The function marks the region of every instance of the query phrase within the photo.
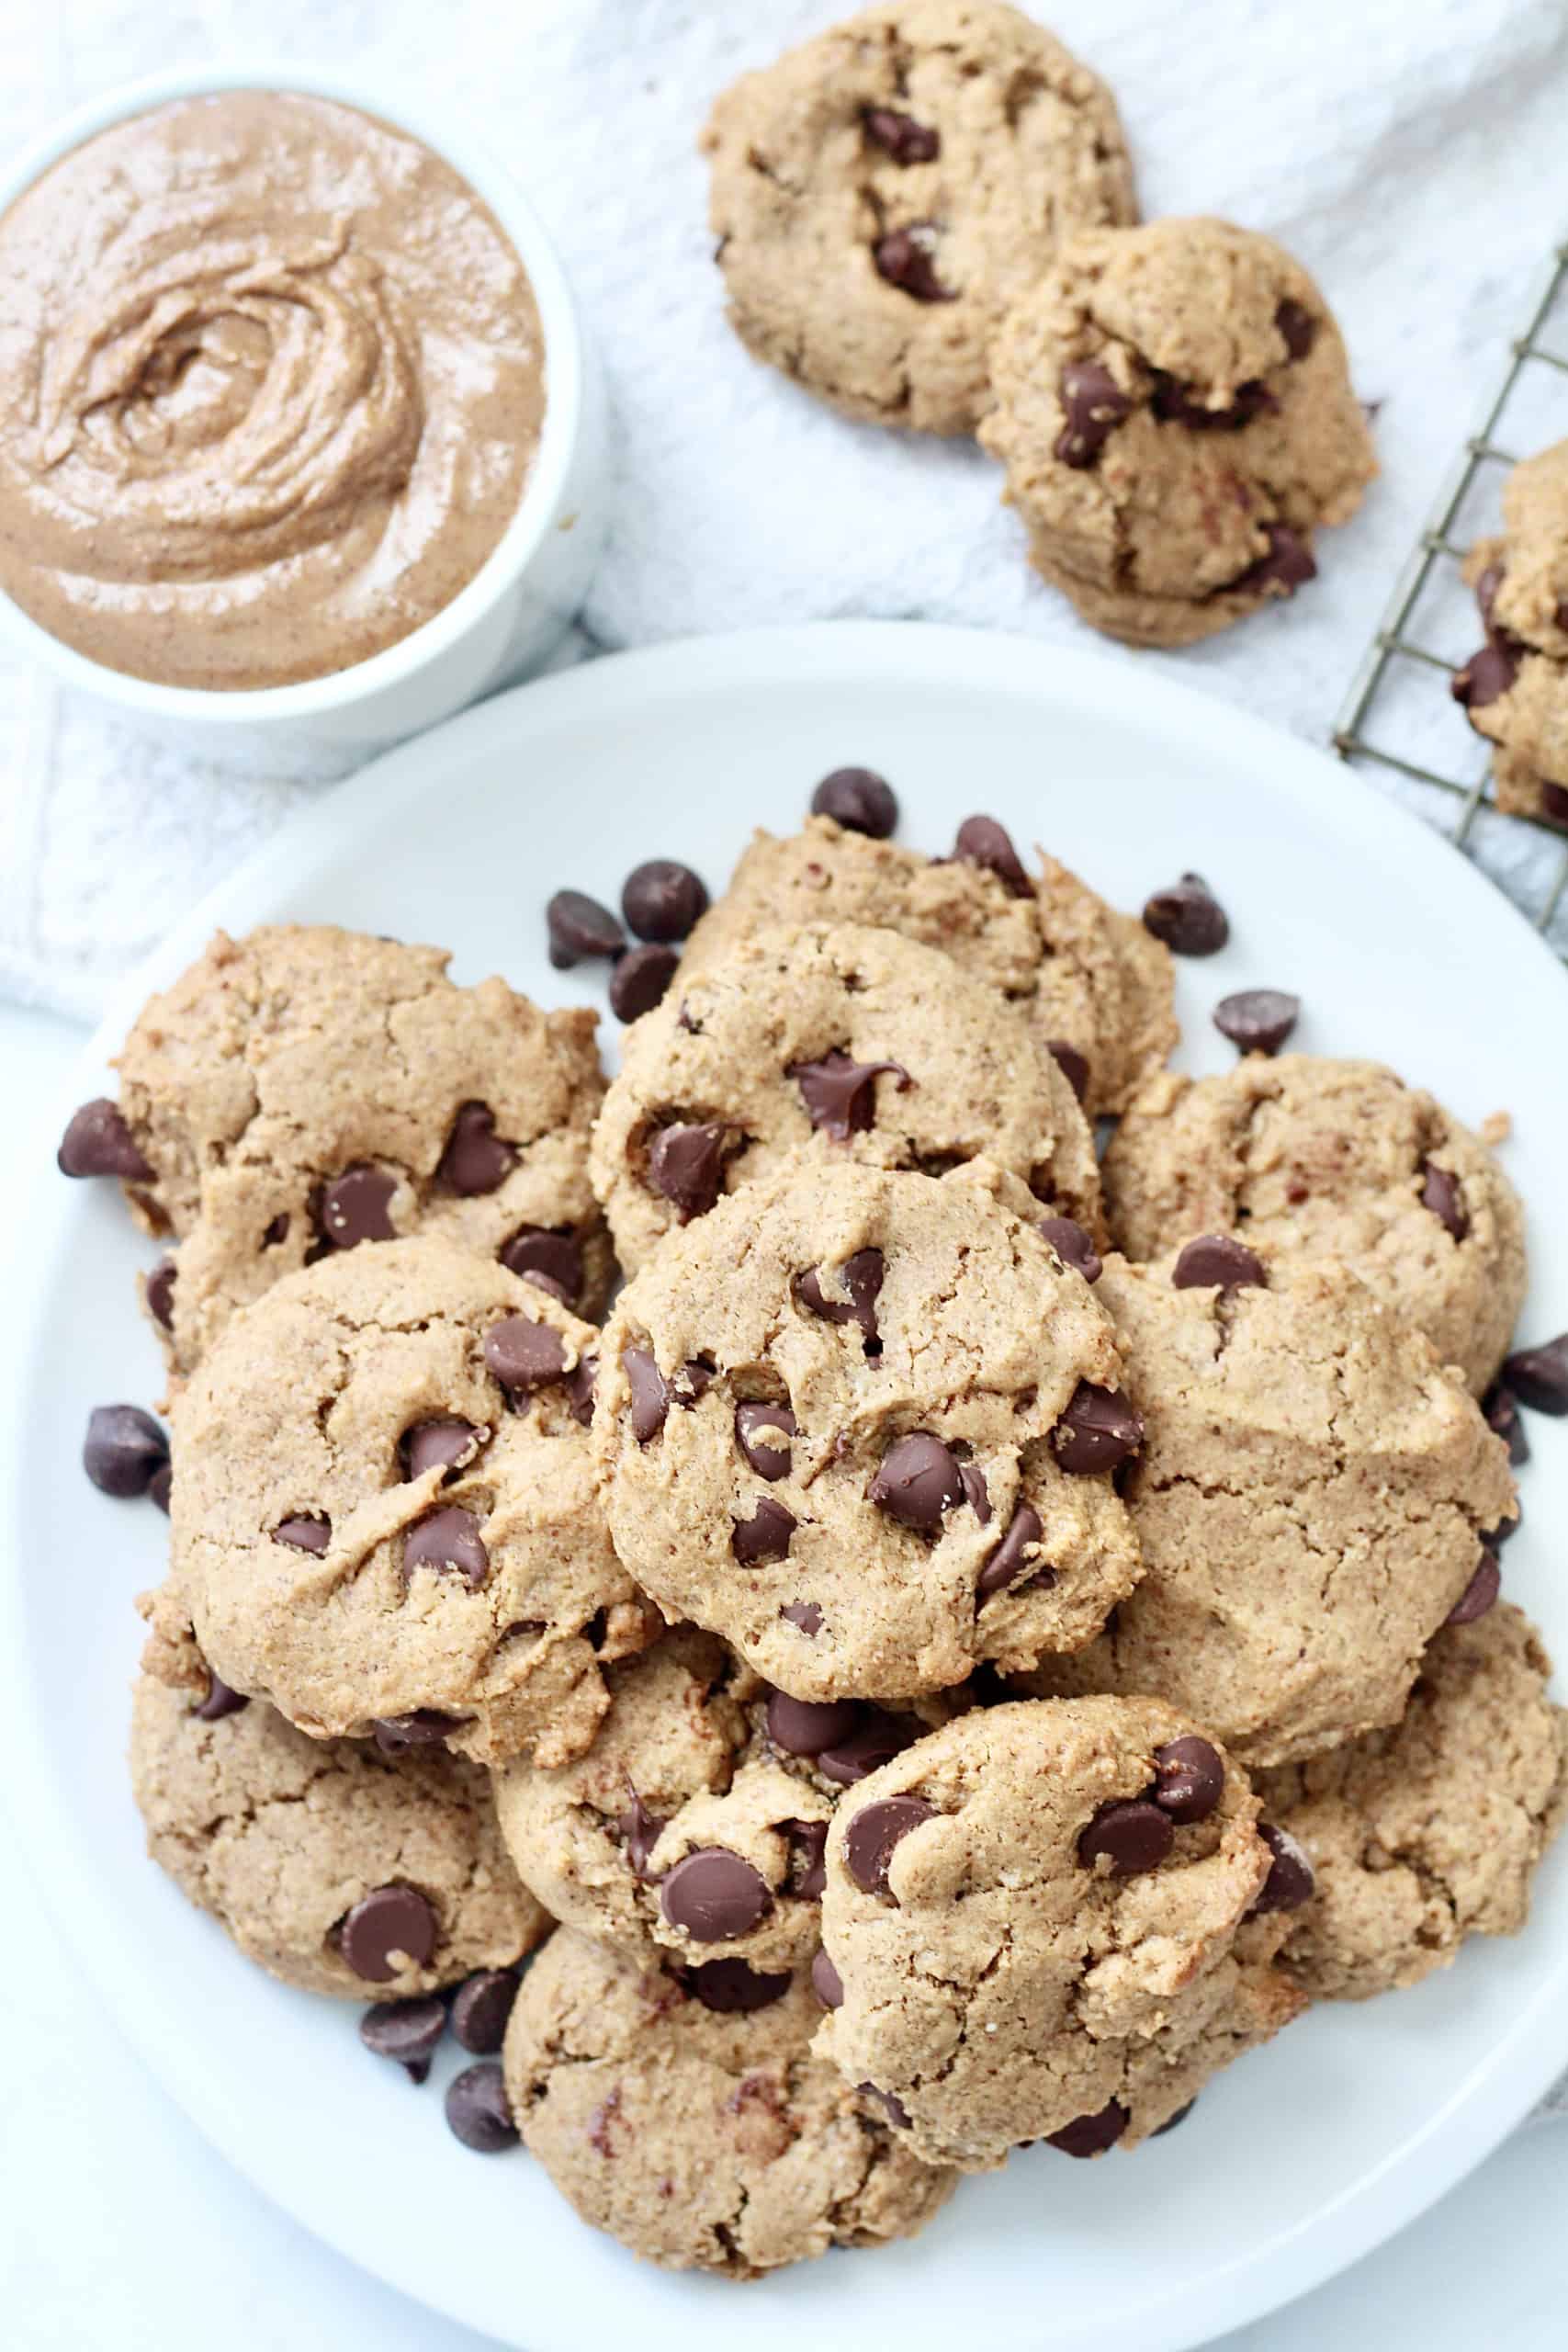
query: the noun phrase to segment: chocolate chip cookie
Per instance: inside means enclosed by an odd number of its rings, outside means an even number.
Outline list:
[[[1142,1550],[1145,1576],[1101,1638],[1070,1659],[1047,1659],[1021,1686],[1039,1695],[1155,1690],[1192,1714],[1247,1764],[1271,1764],[1310,1755],[1399,1719],[1430,1638],[1471,1585],[1488,1537],[1516,1512],[1506,1452],[1456,1374],[1439,1364],[1426,1337],[1394,1319],[1348,1271],[1330,1261],[1272,1264],[1233,1241],[1141,1266],[1109,1260],[1095,1293],[1113,1319],[1145,1424],[1145,1442],[1122,1485]]]
[[[1111,1475],[1136,1452],[1142,1423],[1126,1395],[1111,1325],[1090,1287],[986,1181],[1012,1182],[980,1160],[941,1180],[843,1161],[818,1138],[801,1156],[670,1238],[624,1293],[604,1333],[594,1422],[611,1529],[625,1565],[666,1611],[718,1631],[770,1681],[798,1699],[896,1698],[955,1685],[983,1660],[1018,1664],[1089,1640],[1138,1576],[1137,1549]]]
[[[810,2048],[822,2009],[806,1974],[761,1981],[762,1994],[740,1999],[562,1928],[528,1972],[512,2016],[503,2052],[507,2095],[526,2146],[584,2220],[659,2265],[747,2279],[838,2245],[873,2245],[916,2233],[951,2194],[954,2175],[921,2165],[872,2102],[863,2102]]]
[[[116,1168],[139,1223],[178,1246],[146,1282],[146,1304],[178,1374],[188,1374],[234,1310],[321,1255],[419,1231],[548,1277],[571,1306],[592,1316],[601,1308],[610,1272],[609,1250],[587,1178],[588,1130],[604,1090],[589,1010],[542,1012],[495,977],[461,989],[446,978],[446,953],[328,927],[275,926],[234,941],[221,934],[170,990],[148,1002],[121,1053],[118,1136],[131,1155]]]
[[[1067,2153],[1088,2154],[1156,2131],[1192,2097],[1197,2047],[1234,2054],[1243,1973],[1231,1952],[1236,1930],[1263,1892],[1272,1863],[1247,1779],[1192,1721],[1157,1699],[1099,1699],[1016,1703],[978,1710],[925,1738],[873,1774],[840,1807],[829,1838],[823,1909],[824,1990],[831,2009],[817,2048],[884,2105],[917,2156],[973,2170],[997,2165],[1018,2143],[1062,2134]],[[1302,2004],[1285,1985],[1253,1982],[1268,1996],[1246,2012],[1280,2024]]]
[[[1070,240],[1045,282],[1013,304],[990,352],[996,405],[980,428],[982,442],[1007,468],[1006,497],[1026,526],[1034,566],[1097,628],[1134,645],[1179,646],[1210,635],[1312,579],[1316,529],[1349,519],[1376,469],[1366,416],[1351,388],[1343,340],[1317,287],[1295,261],[1270,240],[1213,219],[1164,219],[1138,228],[1090,229]]]
[[[1105,86],[1030,17],[994,0],[888,0],[740,79],[717,99],[701,141],[712,164],[710,216],[734,327],[751,352],[852,416],[946,435],[970,431],[989,401],[986,347],[1005,307],[1034,287],[1063,237],[1074,229],[1135,219],[1131,171],[1114,104]]]
[[[176,1657],[182,1623],[226,1684],[271,1703],[317,1738],[411,1729],[487,1762],[526,1751],[559,1762],[585,1747],[608,1702],[601,1667],[645,1643],[647,1611],[614,1554],[599,1504],[587,1426],[595,1334],[547,1295],[495,1262],[424,1238],[330,1257],[288,1277],[228,1322],[175,1409],[171,1580],[153,1604],[156,1659]]]
[[[1561,442],[1513,469],[1504,491],[1505,534],[1478,542],[1465,563],[1465,576],[1475,590],[1486,642],[1454,678],[1453,691],[1474,729],[1496,746],[1493,766],[1494,796],[1499,808],[1568,827],[1568,441]]]
[[[682,984],[769,923],[860,923],[889,929],[943,953],[1024,1010],[1036,1038],[1061,1061],[1090,1116],[1117,1113],[1139,1084],[1160,1067],[1177,1040],[1171,955],[1138,921],[1117,912],[1064,866],[1043,854],[1032,881],[1004,829],[987,817],[965,821],[953,856],[939,859],[817,817],[796,835],[780,840],[760,830],[742,856],[726,894],[695,927],[682,964]]]
[[[670,1231],[705,1215],[718,1198],[769,1172],[816,1133],[852,1158],[939,1174],[984,1152],[1028,1183],[1042,1203],[1103,1239],[1094,1141],[1063,1069],[1036,1041],[1026,1020],[944,955],[886,930],[847,924],[760,932],[694,974],[631,1030],[593,1135],[591,1171],[624,1268],[635,1272]]]
[[[152,1856],[194,1904],[215,1916],[244,1953],[280,1979],[309,1990],[362,2000],[399,1998],[431,1992],[480,1969],[508,1967],[542,1940],[551,1923],[512,1870],[498,1831],[487,1777],[480,1769],[429,1745],[391,1760],[372,1743],[310,1739],[260,1701],[246,1702],[209,1677],[197,1691],[175,1690],[144,1675],[136,1685],[130,1747],[131,1781]]]
[[[1478,1396],[1490,1385],[1508,1347],[1527,1282],[1523,1219],[1517,1196],[1493,1154],[1433,1098],[1375,1063],[1296,1055],[1250,1056],[1224,1074],[1198,1080],[1163,1072],[1135,1096],[1108,1148],[1103,1168],[1109,1220],[1121,1249],[1143,1261],[1202,1234],[1235,1234],[1277,1262],[1330,1257],[1350,1267],[1393,1311],[1427,1333],[1442,1361],[1458,1365]]]
[[[1450,1962],[1470,1934],[1512,1935],[1526,1923],[1535,1867],[1562,1826],[1568,1792],[1568,1714],[1546,1694],[1551,1665],[1535,1630],[1517,1609],[1500,1603],[1473,1622],[1444,1628],[1429,1644],[1403,1721],[1319,1758],[1263,1775],[1262,1785],[1271,1816],[1301,1843],[1315,1871],[1315,1894],[1291,1920],[1280,1963],[1313,1998],[1360,1998],[1410,1984]]]

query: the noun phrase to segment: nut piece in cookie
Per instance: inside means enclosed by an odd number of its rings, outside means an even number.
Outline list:
[[[1504,491],[1505,534],[1478,543],[1468,557],[1463,574],[1474,589],[1486,639],[1454,678],[1452,692],[1476,730],[1495,743],[1494,790],[1498,808],[1568,828],[1568,441],[1562,441],[1513,469]]]
[[[701,2268],[744,2279],[839,2245],[873,2245],[916,2233],[948,2198],[954,2176],[919,2164],[878,2109],[860,2098],[810,2048],[823,2011],[807,1972],[776,1980],[762,2005],[736,2006],[669,1971],[561,1928],[526,1974],[508,2028],[503,2060],[509,2101],[527,2148],[585,2221],[667,2268]]]
[[[1096,627],[1130,643],[1173,647],[1208,636],[1313,578],[1314,532],[1350,518],[1376,469],[1365,414],[1351,388],[1343,342],[1321,293],[1303,269],[1270,240],[1217,220],[1197,218],[1085,232],[1067,243],[1047,280],[1013,305],[990,353],[996,401],[979,436],[1007,469],[1006,497],[1026,526],[1034,565]]]

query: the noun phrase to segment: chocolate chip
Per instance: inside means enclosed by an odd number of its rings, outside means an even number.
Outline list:
[[[737,1956],[701,1962],[687,1972],[685,1980],[691,1993],[705,2007],[716,2014],[750,2014],[773,2005],[786,1996],[793,1980],[790,1972],[762,1973]]]
[[[663,1429],[669,1410],[669,1389],[650,1350],[630,1344],[623,1350],[622,1363],[630,1396],[630,1414],[633,1434],[638,1444],[646,1444]]]
[[[1520,1466],[1529,1460],[1529,1444],[1518,1409],[1518,1401],[1510,1389],[1500,1384],[1488,1392],[1483,1408],[1489,1425],[1506,1443],[1510,1466]]]
[[[716,1368],[711,1360],[701,1358],[686,1361],[678,1368],[670,1384],[672,1401],[684,1409],[692,1409],[708,1389],[716,1374]]]
[[[1550,780],[1541,779],[1540,783],[1541,804],[1540,813],[1545,820],[1559,828],[1568,828],[1568,789]]]
[[[104,1494],[118,1498],[135,1498],[146,1496],[155,1475],[169,1460],[169,1440],[159,1423],[141,1408],[127,1404],[95,1407],[90,1415],[81,1459],[89,1480]]]
[[[1254,1915],[1297,1908],[1305,1904],[1314,1894],[1315,1881],[1313,1867],[1303,1849],[1290,1833],[1266,1821],[1258,1825],[1258,1835],[1273,1858],[1264,1886],[1251,1907]]]
[[[820,1607],[813,1601],[796,1600],[781,1607],[780,1617],[794,1625],[808,1638],[814,1638],[820,1629],[823,1620]]]
[[[57,1166],[65,1176],[75,1178],[110,1176],[135,1182],[151,1182],[154,1172],[139,1149],[118,1106],[109,1098],[96,1098],[82,1105],[70,1118],[57,1152]]]
[[[431,2059],[446,2030],[446,2007],[440,1998],[433,1996],[375,2004],[361,2018],[359,2030],[362,2042],[373,2054],[402,2064],[416,2084],[423,2083],[429,2073]]]
[[[843,829],[874,839],[889,838],[896,827],[899,811],[893,789],[880,775],[863,767],[846,767],[830,772],[816,787],[809,804],[812,813],[830,818]]]
[[[207,1692],[201,1702],[190,1711],[197,1719],[207,1722],[216,1722],[243,1710],[251,1703],[248,1696],[237,1692],[228,1685],[209,1667],[209,1681]]]
[[[870,1248],[855,1252],[833,1270],[837,1287],[848,1295],[844,1299],[828,1297],[821,1283],[822,1268],[810,1269],[797,1276],[794,1287],[797,1301],[810,1313],[835,1325],[855,1323],[860,1329],[866,1355],[880,1353],[881,1342],[875,1307],[886,1269],[882,1250]]]
[[[798,1062],[786,1066],[785,1074],[798,1084],[813,1128],[824,1131],[836,1140],[846,1141],[853,1133],[869,1131],[875,1119],[875,1079],[884,1074],[897,1077],[900,1092],[912,1083],[908,1070],[893,1061],[857,1063],[837,1047],[816,1062]]]
[[[1316,576],[1316,562],[1306,541],[1286,525],[1275,523],[1264,526],[1267,551],[1241,572],[1231,584],[1232,590],[1253,591],[1277,584],[1289,595]]]
[[[1568,1332],[1541,1345],[1509,1355],[1503,1367],[1503,1379],[1518,1401],[1529,1408],[1559,1417],[1568,1412]]]
[[[728,1940],[748,1934],[765,1917],[772,1905],[772,1895],[759,1872],[740,1857],[722,1848],[711,1847],[691,1851],[664,1876],[660,1891],[660,1908],[667,1922],[700,1943]]]
[[[852,1786],[912,1745],[922,1730],[918,1721],[874,1707],[863,1707],[858,1725],[847,1736],[818,1752],[816,1760],[818,1772],[840,1786]]]
[[[967,818],[958,828],[953,854],[960,861],[973,863],[998,876],[1010,895],[1021,898],[1032,896],[1032,888],[1009,832],[995,820],[983,814]]]
[[[1438,1219],[1456,1244],[1463,1242],[1472,1228],[1461,1183],[1455,1175],[1433,1162],[1425,1161],[1422,1168],[1421,1202]]]
[[[791,1853],[792,1891],[803,1899],[818,1899],[824,1892],[826,1881],[825,1852],[829,1824],[821,1821],[791,1820],[781,1825],[789,1838]]]
[[[506,2092],[501,2063],[492,2059],[479,2062],[454,2077],[444,2098],[446,2119],[455,2137],[468,2149],[484,2154],[500,2153],[516,2144],[519,2135]]]
[[[1111,1803],[1100,1807],[1077,1841],[1078,1860],[1088,1869],[1102,1858],[1109,1863],[1111,1875],[1122,1876],[1152,1870],[1168,1857],[1175,1837],[1170,1816],[1157,1804],[1142,1798]]]
[[[1081,1381],[1052,1434],[1053,1450],[1062,1469],[1077,1475],[1093,1475],[1111,1469],[1138,1451],[1145,1434],[1143,1418],[1122,1394]]]
[[[1184,1825],[1202,1821],[1212,1814],[1223,1795],[1225,1779],[1224,1761],[1213,1744],[1197,1734],[1182,1735],[1155,1751],[1156,1783],[1151,1792],[1155,1804],[1173,1821]]]
[[[1067,1041],[1054,1038],[1047,1041],[1047,1048],[1067,1080],[1075,1096],[1080,1103],[1085,1100],[1089,1080],[1089,1064],[1086,1057]]]
[[[833,2010],[841,2006],[844,1996],[842,1981],[839,1972],[825,1948],[819,1947],[812,1961],[810,1972],[813,1987],[820,2003],[825,2009]]]
[[[934,161],[941,152],[940,133],[933,128],[923,125],[908,114],[887,107],[874,106],[864,108],[862,119],[867,136],[902,167]]]
[[[657,1132],[648,1148],[648,1176],[654,1188],[675,1205],[683,1221],[706,1214],[715,1205],[722,1187],[724,1127],[716,1124],[674,1124]]]
[[[577,1238],[570,1232],[561,1232],[525,1224],[510,1238],[498,1254],[501,1264],[521,1278],[534,1272],[544,1272],[561,1286],[574,1304],[580,1295],[583,1273],[581,1251]]]
[[[1492,1551],[1483,1549],[1478,1565],[1466,1589],[1444,1622],[1449,1625],[1461,1626],[1473,1623],[1487,1613],[1498,1600],[1501,1579],[1499,1561]]]
[[[591,1426],[593,1414],[598,1367],[598,1356],[581,1357],[567,1383],[568,1408],[574,1420],[584,1428]]]
[[[750,1468],[764,1479],[774,1481],[788,1476],[792,1465],[792,1449],[788,1441],[797,1433],[796,1419],[788,1407],[751,1401],[740,1403],[735,1409],[734,1425],[737,1444]]]
[[[708,906],[708,893],[700,877],[689,867],[673,860],[657,859],[639,864],[628,877],[622,892],[622,911],[628,927],[640,940],[658,943],[683,941]]]
[[[316,1217],[323,1238],[340,1250],[395,1238],[388,1209],[396,1188],[396,1179],[387,1171],[361,1162],[346,1170],[321,1193]]]
[[[801,1701],[775,1689],[767,1701],[766,1720],[768,1735],[774,1746],[794,1756],[813,1757],[848,1737],[859,1724],[862,1710],[854,1701],[812,1702]]]
[[[1142,919],[1145,928],[1177,955],[1203,958],[1222,951],[1229,940],[1228,917],[1200,875],[1184,873],[1179,882],[1151,895],[1144,908]]]
[[[511,1316],[490,1327],[484,1334],[483,1353],[488,1369],[511,1396],[528,1396],[540,1387],[562,1381],[566,1375],[566,1346],[560,1335],[549,1325],[521,1314]]]
[[[1129,2111],[1114,2098],[1094,2114],[1079,2117],[1055,2132],[1045,2135],[1045,2143],[1072,2157],[1081,2159],[1093,2158],[1108,2151],[1123,2136],[1130,2120]]]
[[[796,1522],[793,1514],[773,1498],[757,1497],[751,1517],[734,1524],[730,1544],[733,1555],[740,1566],[750,1568],[780,1562],[787,1556]]]
[[[1300,1016],[1301,1001],[1295,995],[1269,989],[1239,991],[1222,1000],[1213,1013],[1215,1026],[1244,1053],[1256,1051],[1269,1055],[1276,1054],[1293,1030]]]
[[[894,1442],[885,1454],[869,1488],[870,1501],[902,1526],[921,1533],[935,1532],[945,1512],[966,1499],[958,1461],[949,1448],[932,1433],[917,1430]]]
[[[1278,305],[1275,314],[1275,325],[1284,343],[1291,362],[1298,362],[1306,357],[1312,349],[1316,337],[1318,322],[1312,313],[1293,300],[1286,299]]]
[[[1088,1232],[1075,1220],[1059,1216],[1040,1219],[1039,1230],[1065,1265],[1078,1272],[1089,1284],[1096,1283],[1102,1272],[1102,1262]]]
[[[338,1931],[339,1949],[347,1966],[358,1976],[369,1982],[386,1982],[399,1973],[400,1964],[423,1969],[434,1955],[438,1937],[437,1917],[425,1896],[416,1889],[403,1884],[386,1884],[368,1893],[349,1910]]]
[[[1113,429],[1130,414],[1134,403],[1103,364],[1089,361],[1069,363],[1062,371],[1057,393],[1066,421],[1054,446],[1056,459],[1071,468],[1084,469],[1095,464]]]
[[[484,1433],[460,1417],[434,1418],[412,1426],[401,1434],[399,1449],[405,1480],[414,1479],[435,1468],[449,1470],[472,1458]]]
[[[865,1806],[852,1815],[846,1829],[842,1848],[845,1865],[858,1886],[865,1893],[887,1892],[888,1872],[895,1850],[901,1840],[926,1821],[934,1817],[936,1809],[926,1801],[912,1794],[897,1794]]]
[[[1238,431],[1263,414],[1276,412],[1280,402],[1260,379],[1250,379],[1237,386],[1231,403],[1222,408],[1209,406],[1194,396],[1193,389],[1162,370],[1154,370],[1151,408],[1157,421],[1176,423],[1194,431]]]
[[[1511,644],[1494,638],[1454,674],[1450,690],[1454,699],[1469,711],[1484,707],[1507,695],[1517,681],[1517,661]]]
[[[583,892],[565,888],[553,894],[546,910],[549,961],[557,970],[570,969],[583,959],[616,957],[626,945],[625,931],[610,909]]]
[[[460,2046],[476,2056],[489,2055],[500,2051],[519,1988],[519,1974],[514,1968],[480,1970],[464,1981],[454,1997],[451,2009],[452,2030]]]
[[[611,1009],[621,1022],[629,1023],[653,1009],[662,1001],[676,973],[680,959],[676,950],[669,945],[650,942],[635,947],[620,959],[611,978],[608,992]]]
[[[434,1709],[417,1709],[400,1715],[372,1720],[372,1732],[376,1747],[382,1755],[393,1760],[420,1748],[445,1745],[447,1736],[466,1720]]]
[[[281,1212],[270,1220],[263,1234],[262,1246],[265,1250],[279,1247],[287,1239],[290,1227],[290,1217],[288,1212]]]
[[[942,282],[936,272],[933,250],[936,230],[934,222],[919,221],[881,235],[873,245],[874,265],[882,279],[925,304],[956,300],[955,292]]]
[[[1194,2098],[1179,2108],[1149,2135],[1154,2138],[1164,2136],[1178,2128],[1193,2111],[1196,2102]]]
[[[439,1573],[453,1572],[462,1575],[473,1589],[484,1584],[490,1569],[489,1555],[479,1533],[479,1520],[471,1512],[455,1504],[439,1509],[415,1523],[404,1535],[402,1563],[405,1578],[420,1566],[427,1566]]]
[[[983,1469],[972,1460],[961,1458],[959,1474],[964,1495],[982,1526],[988,1523],[992,1516],[987,1485]]]
[[[459,1107],[436,1170],[436,1181],[452,1192],[464,1197],[488,1194],[498,1188],[516,1164],[517,1155],[513,1147],[495,1136],[493,1113],[484,1102],[469,1101]]]
[[[637,1792],[632,1789],[628,1809],[616,1818],[615,1826],[624,1842],[628,1862],[635,1877],[647,1883],[653,1875],[648,1868],[650,1856],[667,1823],[666,1819],[652,1813]]]
[[[888,2122],[896,2128],[908,2129],[911,2120],[907,2108],[896,2094],[881,2089],[868,2079],[854,2086],[859,2093],[875,2100],[881,2105]]]
[[[1489,636],[1494,633],[1494,614],[1496,596],[1506,576],[1506,569],[1500,562],[1492,562],[1483,569],[1474,584],[1475,600],[1483,624]]]
[[[172,1491],[172,1464],[166,1461],[154,1473],[148,1488],[148,1497],[165,1516],[170,1513]]]
[[[1484,1532],[1480,1539],[1483,1550],[1496,1551],[1516,1534],[1522,1523],[1522,1514],[1517,1509],[1515,1516],[1501,1521],[1494,1528]]]
[[[1036,1511],[1028,1503],[1021,1503],[1015,1510],[1004,1536],[981,1568],[976,1588],[977,1599],[982,1600],[1010,1587],[1026,1575],[1043,1583],[1055,1581],[1053,1572],[1027,1560],[1027,1549],[1039,1544],[1043,1526]]]
[[[172,1330],[174,1293],[177,1272],[175,1261],[172,1256],[164,1256],[148,1275],[145,1287],[146,1306],[152,1318],[166,1331]]]
[[[330,1518],[324,1513],[315,1514],[293,1514],[287,1517],[272,1531],[273,1541],[314,1555],[324,1555],[331,1542],[332,1527]]]
[[[1224,1290],[1247,1287],[1268,1287],[1267,1271],[1258,1256],[1244,1244],[1229,1236],[1211,1235],[1198,1238],[1182,1247],[1173,1268],[1171,1280],[1176,1289],[1215,1287]]]

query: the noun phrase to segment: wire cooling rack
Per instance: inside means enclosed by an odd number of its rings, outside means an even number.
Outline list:
[[[1459,569],[1473,539],[1498,529],[1501,483],[1514,462],[1568,433],[1568,243],[1556,250],[1524,332],[1511,344],[1507,365],[1475,434],[1467,441],[1399,581],[1336,723],[1332,746],[1345,760],[1371,762],[1385,771],[1385,779],[1497,881],[1568,960],[1568,846],[1561,831],[1535,818],[1502,814],[1491,797],[1490,750],[1449,695],[1449,678],[1482,642],[1482,623]]]

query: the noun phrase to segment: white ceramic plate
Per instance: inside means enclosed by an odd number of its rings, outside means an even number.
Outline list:
[[[81,1476],[79,1440],[94,1402],[156,1396],[160,1367],[130,1293],[140,1243],[108,1186],[65,1184],[49,1165],[67,1110],[105,1085],[104,1063],[150,988],[167,984],[222,923],[316,919],[452,944],[459,979],[495,970],[545,1001],[602,1001],[602,973],[552,974],[544,956],[543,902],[566,882],[614,901],[629,865],[656,853],[685,857],[718,885],[754,822],[792,830],[821,773],[849,762],[876,766],[897,784],[906,841],[941,851],[966,813],[992,810],[1026,843],[1039,839],[1124,906],[1195,865],[1231,910],[1234,942],[1222,958],[1179,967],[1186,1058],[1216,1069],[1232,1057],[1207,1018],[1223,992],[1275,983],[1303,995],[1302,1048],[1383,1057],[1472,1120],[1505,1106],[1517,1121],[1507,1161],[1532,1213],[1531,1338],[1568,1325],[1568,1240],[1548,1222],[1568,1164],[1568,1092],[1560,1082],[1565,977],[1507,903],[1433,834],[1313,750],[1133,666],[951,629],[847,624],[682,644],[595,663],[481,707],[382,761],[334,794],[190,919],[129,989],[36,1141],[40,1177],[20,1295],[11,1297],[0,1644],[10,1657],[0,1760],[47,1898],[125,2030],[191,2117],[256,2184],[333,2245],[409,2293],[530,2352],[630,2341],[649,2352],[790,2352],[895,2343],[901,2352],[947,2352],[982,2320],[993,2344],[1171,2352],[1261,2313],[1367,2252],[1475,2165],[1568,2061],[1568,1856],[1549,1862],[1526,1934],[1467,1951],[1452,1970],[1398,1999],[1318,2011],[1210,2087],[1178,2135],[1092,2165],[1039,2149],[972,2183],[914,2245],[809,2264],[749,2289],[658,2273],[583,2228],[526,2156],[478,2159],[446,2134],[435,2080],[422,2096],[359,2047],[353,2007],[290,1994],[247,1967],[145,1860],[123,1767],[128,1682],[139,1643],[130,1596],[159,1576],[164,1523],[151,1508],[107,1502]],[[1568,1651],[1568,1594],[1552,1574],[1549,1531],[1568,1521],[1568,1435],[1536,1418],[1523,1532],[1506,1551],[1506,1587]]]

